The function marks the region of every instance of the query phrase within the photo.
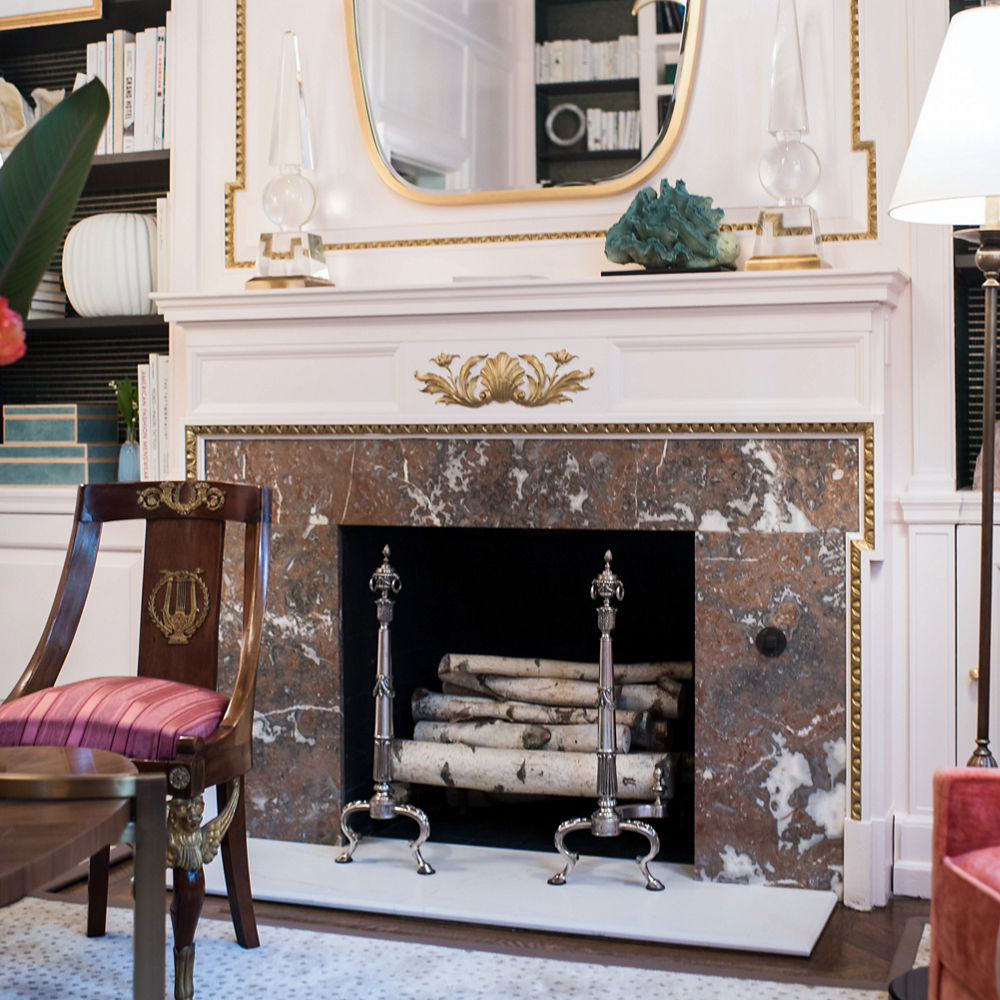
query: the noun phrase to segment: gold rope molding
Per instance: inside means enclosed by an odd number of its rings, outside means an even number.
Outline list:
[[[246,189],[246,141],[247,0],[236,0],[236,64],[235,179],[225,184],[224,212],[226,269],[255,267],[255,261],[237,259],[235,249],[235,196]],[[859,232],[820,233],[823,242],[839,242],[877,239],[878,225],[875,142],[860,137],[860,39],[859,0],[850,0],[850,89],[851,151],[866,155],[867,228]],[[373,249],[548,241],[575,239],[605,239],[606,230],[556,231],[540,233],[499,234],[331,243],[324,243],[327,252]],[[723,224],[722,229],[730,231],[752,231],[756,223]]]

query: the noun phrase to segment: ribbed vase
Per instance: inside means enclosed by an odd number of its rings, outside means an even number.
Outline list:
[[[156,281],[156,223],[154,217],[135,213],[103,213],[80,220],[68,233],[63,250],[62,272],[66,293],[75,311],[85,317],[152,314],[156,311],[150,296]]]

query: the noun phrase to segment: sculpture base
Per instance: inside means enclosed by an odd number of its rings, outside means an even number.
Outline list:
[[[328,286],[334,284],[330,280],[322,239],[317,233],[297,231],[262,233],[259,241],[257,259],[257,278],[247,283],[247,287],[308,287],[313,284]]]
[[[749,271],[811,269],[817,269],[825,266],[817,254],[797,254],[795,255],[780,255],[758,256],[751,257],[745,262],[744,270]]]
[[[318,278],[306,275],[282,275],[278,276],[256,276],[245,283],[245,289],[252,290],[286,288],[329,287],[333,287],[335,283],[327,279]]]

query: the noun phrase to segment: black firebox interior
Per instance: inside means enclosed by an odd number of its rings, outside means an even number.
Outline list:
[[[605,550],[612,551],[612,567],[625,587],[612,640],[615,663],[694,659],[694,533],[682,531],[642,531],[340,526],[345,801],[371,797],[374,712],[372,691],[375,674],[378,622],[369,580],[388,544],[391,564],[402,579],[391,628],[395,737],[412,737],[411,695],[417,687],[441,691],[436,666],[446,653],[472,653],[598,662],[600,633],[589,585],[603,569]],[[591,815],[596,798],[498,796],[472,791],[412,785],[409,800],[428,813],[433,841],[545,851],[552,850],[555,829],[562,820]],[[694,747],[694,698],[688,684],[685,718],[670,726],[670,749],[687,754],[667,818],[652,821],[661,838],[660,860],[690,863],[693,859],[693,796],[689,765]],[[567,843],[583,853],[628,856],[646,852],[645,840],[631,834],[600,840],[578,832]],[[363,815],[351,817],[354,828],[367,835],[412,838],[416,829],[411,820],[373,821]]]

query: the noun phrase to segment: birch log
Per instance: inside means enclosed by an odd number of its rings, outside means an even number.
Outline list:
[[[414,740],[441,743],[460,743],[472,746],[502,748],[539,749],[549,744],[551,739],[551,731],[544,726],[522,724],[496,720],[481,720],[455,723],[426,721],[417,722],[414,728]]]
[[[554,750],[566,752],[596,752],[598,748],[598,730],[596,725],[553,725],[549,727],[550,739],[544,746],[544,750]],[[626,725],[616,724],[616,748],[619,753],[626,754],[630,751],[632,743],[632,732]]]
[[[561,795],[583,797],[595,796],[597,784],[597,758],[595,754],[540,750],[532,751],[427,743],[410,740],[393,740],[393,776],[396,781],[501,793]],[[624,800],[649,800],[655,796],[655,767],[661,767],[668,798],[673,788],[674,755],[659,753],[632,753],[617,756],[618,798]]]
[[[596,683],[558,678],[524,678],[502,677],[455,672],[441,676],[444,693],[471,693],[501,701],[522,701],[554,706],[597,707],[598,687]],[[621,685],[616,691],[616,704],[625,709],[653,712],[667,718],[679,718],[681,692],[672,693],[659,684]]]
[[[599,663],[495,656],[484,654],[451,654],[442,657],[438,669],[439,676],[454,673],[485,674],[512,677],[545,677],[598,682]],[[656,683],[662,676],[678,680],[690,680],[693,676],[692,662],[662,662],[627,664],[614,664],[615,683]]]
[[[489,718],[502,719],[507,721],[542,725],[561,724],[567,725],[586,724],[596,725],[599,716],[596,708],[542,705],[513,701],[498,701],[493,698],[431,692],[424,688],[414,690],[411,703],[413,721],[437,721],[458,722]],[[630,727],[648,724],[648,717],[635,710],[616,710],[616,721]]]
[[[458,743],[470,746],[535,750],[540,749],[574,752],[597,752],[598,734],[597,725],[555,725],[551,726],[525,725],[496,720],[480,720],[467,722],[442,722],[422,721],[415,724],[413,737],[415,741],[451,744]],[[632,741],[631,732],[627,726],[616,725],[616,746],[619,753],[629,753]]]

